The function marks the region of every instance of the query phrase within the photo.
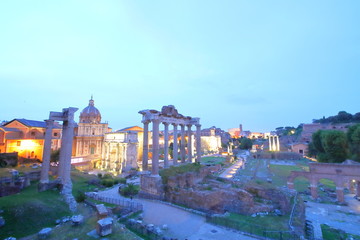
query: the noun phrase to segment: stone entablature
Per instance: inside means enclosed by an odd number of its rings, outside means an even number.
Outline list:
[[[178,126],[180,126],[180,133],[181,143],[178,147],[178,141],[173,141],[173,163],[174,165],[178,164],[178,150],[180,150],[180,159],[183,164],[185,161],[187,148],[187,162],[192,162],[193,157],[192,154],[192,133],[191,128],[194,124],[196,127],[196,138],[195,136],[197,154],[196,161],[200,161],[201,153],[201,142],[200,138],[201,134],[200,118],[194,118],[180,114],[178,112],[174,106],[171,105],[167,106],[163,106],[161,111],[153,110],[143,110],[138,112],[143,115],[142,122],[144,124],[143,157],[142,170],[148,170],[148,149],[149,133],[148,126],[151,122],[153,126],[152,133],[153,137],[152,170],[152,175],[158,175],[159,169],[159,127],[160,123],[164,124],[165,129],[164,132],[164,168],[169,166],[168,152],[169,142],[169,124],[173,125],[173,133],[174,139],[178,139]],[[187,146],[185,146],[185,135],[188,137]]]
[[[321,179],[328,179],[333,180],[336,186],[336,190],[337,198],[338,202],[344,202],[344,186],[348,186],[350,188],[351,184],[357,183],[357,196],[360,196],[360,164],[352,161],[348,160],[341,164],[335,163],[310,163],[309,166],[310,169],[309,172],[301,171],[292,171],[287,181],[288,188],[294,189],[294,178],[301,176],[307,178],[310,182],[311,195],[315,200],[318,196],[317,189],[318,184]]]

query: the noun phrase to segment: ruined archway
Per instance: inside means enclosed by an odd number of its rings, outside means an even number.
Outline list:
[[[309,172],[301,171],[292,171],[288,179],[287,185],[289,189],[294,189],[294,179],[299,176],[307,177],[310,181],[310,185],[311,195],[314,199],[318,199],[318,186],[321,179],[329,179],[334,183],[335,187],[336,197],[337,201],[343,203],[344,201],[344,186],[350,181],[355,180],[355,182],[360,182],[360,164],[350,160],[348,160],[341,164],[331,163],[309,163]],[[359,184],[356,185],[357,190],[356,191],[358,197],[360,194],[360,189]]]

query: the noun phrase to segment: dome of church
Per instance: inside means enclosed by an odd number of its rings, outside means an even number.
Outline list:
[[[91,98],[89,101],[89,105],[83,109],[81,113],[80,114],[80,123],[95,123],[97,124],[101,122],[101,116],[100,112],[94,105],[94,101],[91,96]]]

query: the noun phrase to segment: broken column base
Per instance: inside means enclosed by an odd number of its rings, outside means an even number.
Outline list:
[[[161,177],[158,175],[150,175],[149,173],[145,173],[140,176],[140,186],[139,197],[151,199],[164,200],[164,189]]]
[[[40,192],[56,188],[58,188],[60,183],[60,180],[57,179],[57,180],[46,182],[41,183],[43,182],[40,182],[38,185],[38,191]]]
[[[72,184],[70,183],[61,185],[60,183],[61,193],[64,197],[66,202],[69,206],[69,207],[72,212],[75,212],[77,208],[77,203],[73,195],[72,194]]]

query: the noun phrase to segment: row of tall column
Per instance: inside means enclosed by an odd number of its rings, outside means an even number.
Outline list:
[[[179,156],[178,157],[179,148],[180,148],[180,159],[181,163],[192,162],[192,129],[191,131],[192,124],[178,124],[172,123],[173,127],[173,165],[177,165]],[[159,130],[160,120],[155,119],[151,121],[153,126],[152,131],[152,170],[152,175],[158,175],[159,171]],[[148,141],[149,137],[148,133],[149,131],[149,125],[150,121],[144,121],[143,148],[143,158],[142,167],[144,171],[148,170],[148,159],[149,145]],[[164,165],[165,168],[169,167],[169,123],[164,122]],[[196,161],[199,162],[201,157],[201,125],[196,123],[196,140]],[[180,125],[180,145],[179,147],[178,141],[178,125]],[[186,157],[186,146],[185,139],[186,135],[188,137],[187,146],[188,153]],[[184,128],[187,127],[187,130]]]
[[[273,135],[269,136],[269,150],[272,151],[280,151],[280,147],[279,138],[278,136],[271,136]]]

